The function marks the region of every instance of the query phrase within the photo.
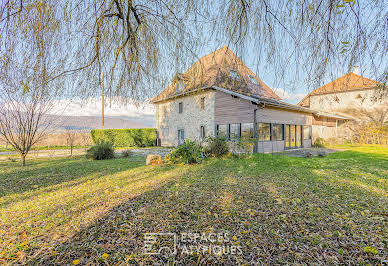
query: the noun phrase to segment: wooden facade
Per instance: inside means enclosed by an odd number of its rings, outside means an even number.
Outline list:
[[[308,113],[291,110],[287,110],[283,108],[268,106],[260,106],[246,99],[240,98],[224,92],[216,91],[215,94],[215,100],[214,121],[216,125],[225,127],[225,125],[250,123],[267,123],[272,125],[279,124],[283,125],[284,129],[284,125],[311,126],[312,122],[312,114]],[[259,141],[257,145],[257,152],[279,152],[292,147],[286,147],[285,133],[283,129],[283,140],[273,140]],[[311,147],[311,138],[305,140],[302,135],[298,136],[301,138],[301,145],[298,147]],[[256,110],[256,119],[254,118],[255,108]]]

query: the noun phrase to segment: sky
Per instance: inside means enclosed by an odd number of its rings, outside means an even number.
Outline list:
[[[116,117],[142,123],[151,125],[155,124],[154,115],[155,113],[153,105],[147,102],[139,102],[131,100],[125,102],[115,98],[110,103],[109,99],[105,99],[105,106],[104,111],[105,117]],[[68,116],[101,116],[102,110],[101,97],[97,97],[93,98],[89,98],[85,100],[67,99],[55,100],[54,107],[50,114]]]
[[[145,102],[138,102],[130,101],[127,103],[123,103],[119,101],[112,101],[106,100],[104,112],[106,117],[118,117],[125,119],[153,124],[155,123],[154,117],[155,113],[155,109],[153,105],[147,101]],[[55,100],[54,109],[50,112],[51,114],[69,116],[101,116],[102,110],[101,101],[101,97],[96,97],[94,98],[88,98],[87,100],[67,99]],[[295,104],[299,102],[305,95],[305,93],[296,93],[287,91],[281,88],[273,88],[274,92],[281,97],[283,101]]]
[[[331,75],[326,75],[322,80],[320,86],[310,87],[303,81],[309,78],[309,74],[300,69],[298,77],[296,73],[298,72],[295,66],[291,64],[288,72],[282,81],[279,80],[276,69],[270,63],[265,60],[265,56],[261,54],[259,42],[255,43],[255,40],[249,40],[245,47],[244,51],[241,55],[234,47],[228,43],[223,43],[220,39],[214,38],[210,38],[205,41],[200,49],[196,51],[197,59],[193,58],[188,59],[188,66],[192,65],[199,58],[206,55],[227,44],[243,61],[260,79],[270,87],[286,102],[296,104],[310,91],[331,81],[347,73],[350,67],[345,64],[331,65]],[[65,115],[78,115],[101,116],[101,110],[100,100],[97,98],[89,98],[87,103],[84,103],[79,100],[71,100],[67,99],[58,101],[58,108],[66,107],[63,113]],[[125,105],[115,102],[110,105],[105,105],[105,112],[107,116],[116,116],[132,118],[135,117],[141,118],[154,113],[154,107],[148,103],[142,104],[143,108],[139,108],[133,103]],[[375,78],[371,75],[370,67],[366,64],[360,64],[360,62],[354,62],[360,66],[360,72],[364,77]],[[173,69],[167,69],[165,76],[171,78],[177,72],[185,72],[187,66],[180,65]],[[287,56],[287,48],[292,49],[292,43],[289,47],[283,47],[284,52],[281,55]],[[360,1],[360,5],[369,5],[369,1]],[[386,33],[382,32],[381,34],[388,36],[388,20],[387,22]],[[160,89],[151,96],[156,96],[157,93],[162,91],[165,88],[158,88]],[[369,12],[377,12],[377,10],[373,10],[365,9]],[[382,68],[386,68],[388,65],[383,63]],[[276,37],[287,38],[287,35]],[[362,23],[368,24],[366,20]]]

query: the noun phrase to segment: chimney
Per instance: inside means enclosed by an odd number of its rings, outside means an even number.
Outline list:
[[[355,74],[359,75],[359,66],[353,66],[353,71],[351,71]]]

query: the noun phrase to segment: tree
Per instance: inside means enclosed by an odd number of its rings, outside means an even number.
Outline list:
[[[80,131],[79,134],[81,138],[81,142],[84,147],[86,153],[87,148],[90,146],[92,141],[91,140],[90,132],[84,131]]]
[[[51,99],[45,91],[39,90],[24,91],[19,89],[12,86],[4,86],[0,90],[0,138],[2,138],[20,154],[22,165],[25,166],[25,159],[32,146],[42,139],[47,134],[52,122],[46,115],[53,107]]]
[[[78,132],[74,130],[69,129],[71,128],[66,128],[66,129],[65,133],[64,133],[67,145],[70,146],[70,156],[72,156],[73,150],[74,145],[75,147],[75,143],[76,141],[78,136]]]
[[[57,42],[61,49],[57,54],[58,61],[64,65],[52,78],[71,76],[72,93],[86,97],[100,95],[100,86],[104,77],[108,96],[129,96],[133,98],[142,98],[154,95],[155,91],[165,87],[173,75],[192,63],[202,48],[210,43],[222,45],[229,44],[241,57],[248,56],[255,59],[258,68],[263,61],[280,82],[288,82],[287,87],[294,87],[307,84],[313,87],[320,85],[327,78],[331,80],[338,76],[339,66],[350,68],[355,64],[369,70],[369,76],[386,84],[387,80],[386,66],[387,58],[384,33],[386,29],[386,4],[384,0],[365,1],[351,0],[222,0],[218,1],[198,0],[181,1],[177,0],[52,0],[50,12],[53,18],[59,18],[56,26]],[[7,0],[0,3],[0,27],[7,32],[4,44],[16,42],[19,37],[13,33],[18,31],[19,25],[13,21],[31,18],[29,6],[35,1],[18,0],[14,1]],[[2,51],[6,54],[12,53],[12,49]]]
[[[352,117],[357,118],[353,121],[350,121],[347,126],[350,129],[351,133],[350,137],[352,137],[354,141],[359,143],[374,144],[383,144],[386,140],[388,136],[388,108],[383,104],[380,106],[369,109],[363,108],[362,107],[356,108],[349,108],[345,110],[346,113],[352,115]]]
[[[8,9],[1,9],[1,23],[7,25],[3,28],[1,41],[0,96],[0,136],[14,148],[20,155],[24,167],[26,157],[32,146],[44,137],[53,123],[47,115],[53,108],[53,100],[62,84],[60,79],[52,80],[54,74],[61,66],[57,51],[57,34],[58,22],[53,7],[43,2],[26,1],[13,11],[14,5],[8,1],[7,5]]]

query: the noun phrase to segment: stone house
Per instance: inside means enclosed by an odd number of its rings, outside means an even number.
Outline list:
[[[347,127],[353,123],[364,122],[370,120],[381,119],[382,115],[386,114],[384,120],[388,121],[388,97],[385,86],[381,83],[358,75],[359,67],[354,67],[352,71],[327,84],[312,91],[303,98],[297,105],[299,106],[330,113],[349,118],[350,123],[343,123],[343,121],[338,121],[334,124],[334,120],[329,120],[325,117],[318,117],[314,116],[312,122],[312,130],[313,135],[318,135],[326,139],[348,136],[352,133]]]
[[[222,134],[232,140],[241,137],[258,139],[257,152],[264,152],[277,151],[312,146],[312,122],[314,116],[323,117],[328,120],[345,120],[342,116],[314,111],[308,108],[282,102],[281,98],[277,95],[238,58],[226,45],[225,46],[203,57],[190,67],[185,73],[176,75],[171,84],[151,101],[156,107],[156,124],[158,135],[158,144],[162,146],[176,146],[182,143],[187,139],[201,141],[207,137]]]

